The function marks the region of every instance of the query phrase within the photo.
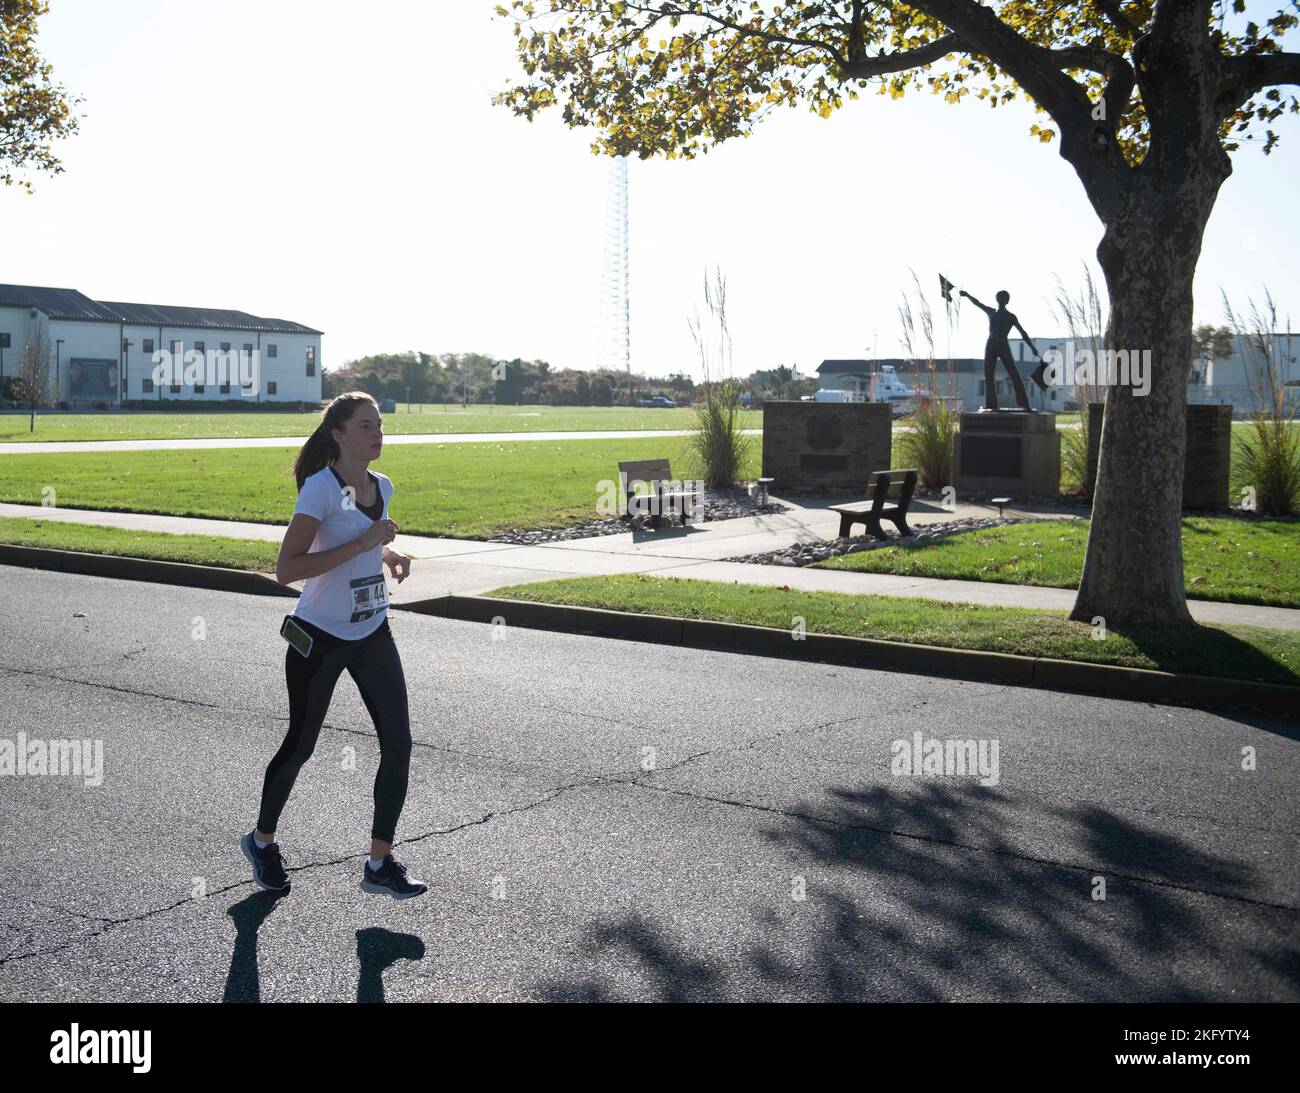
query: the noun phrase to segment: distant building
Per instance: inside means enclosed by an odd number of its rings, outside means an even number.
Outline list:
[[[1235,417],[1263,407],[1267,395],[1263,357],[1240,337],[1233,337],[1233,352],[1220,360],[1198,357],[1189,362],[1187,401],[1196,404],[1231,404]],[[1300,386],[1300,335],[1285,333],[1267,334],[1270,358],[1277,371],[1277,383],[1291,391],[1290,398],[1294,406]],[[1043,354],[1053,347],[1065,358],[1073,359],[1077,348],[1091,348],[1090,341],[1082,340],[1077,344],[1065,336],[1052,339],[1034,338],[1034,343]],[[1009,339],[1012,352],[1018,361],[1034,362],[1032,353],[1021,339]],[[1143,347],[1131,346],[1129,350],[1139,350]]]
[[[261,317],[240,311],[93,300],[72,289],[0,284],[0,390],[7,379],[17,376],[24,347],[34,336],[47,339],[54,364],[48,398],[70,403],[119,405],[125,401],[181,399],[216,401],[234,399],[318,403],[321,399],[321,332],[300,323]],[[232,383],[207,383],[205,377],[158,384],[153,381],[155,351],[168,351],[180,361],[195,351],[201,360],[218,353],[245,354],[257,362],[256,382],[243,389],[237,372]]]
[[[872,377],[880,374],[882,366],[890,366],[901,380],[917,392],[928,391],[934,395],[960,399],[960,409],[975,410],[985,404],[985,374],[983,358],[961,358],[936,362],[933,383],[927,362],[905,358],[880,359],[829,359],[822,361],[816,370],[823,388],[830,390],[846,390],[866,400],[872,388]],[[1053,389],[1043,393],[1029,378],[1037,363],[1030,353],[1031,361],[1017,366],[1025,384],[1031,408],[1061,411],[1077,408],[1072,391]],[[995,387],[998,404],[1003,407],[1017,406],[1012,385],[1004,367],[998,365]]]

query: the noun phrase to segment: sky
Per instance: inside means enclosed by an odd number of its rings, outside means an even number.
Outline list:
[[[530,123],[489,99],[521,77],[510,22],[492,14],[496,0],[374,3],[276,0],[52,0],[37,41],[61,83],[82,97],[80,132],[58,146],[65,173],[35,177],[35,195],[0,188],[0,282],[76,288],[95,299],[240,309],[320,328],[325,367],[378,352],[483,353],[499,358],[546,359],[554,367],[596,367],[609,159],[590,152],[590,130],[567,128],[555,108]],[[775,110],[748,138],[729,141],[694,159],[628,161],[631,364],[641,374],[703,373],[687,319],[704,308],[705,271],[725,274],[735,374],[787,364],[809,374],[823,359],[903,355],[898,306],[914,271],[937,311],[939,271],[987,302],[1003,287],[1031,336],[1049,338],[1063,332],[1050,307],[1058,276],[1073,290],[1093,257],[1102,229],[1059,148],[1030,137],[1031,106],[948,105],[926,91],[895,100],[867,92],[825,120],[802,107]],[[1268,158],[1255,146],[1239,150],[1206,232],[1195,288],[1197,322],[1222,323],[1221,288],[1240,310],[1268,286],[1281,311],[1300,317],[1299,236],[1295,195],[1300,177],[1300,117],[1281,118],[1282,143]],[[983,318],[966,303],[951,334],[939,318],[937,351],[963,356],[982,352]]]

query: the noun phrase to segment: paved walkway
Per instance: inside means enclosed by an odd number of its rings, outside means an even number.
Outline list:
[[[727,562],[721,559],[773,550],[799,542],[833,537],[838,531],[838,515],[827,510],[822,503],[810,502],[776,514],[705,523],[692,528],[627,533],[532,546],[399,534],[394,546],[414,559],[411,575],[400,585],[390,581],[390,602],[401,606],[449,594],[476,594],[504,585],[564,578],[622,573],[649,573],[680,578],[780,586],[809,590],[916,597],[959,602],[1050,610],[1069,610],[1076,594],[1070,589]],[[0,504],[0,516],[34,517],[177,534],[206,534],[280,542],[283,526],[193,518]],[[1300,629],[1300,610],[1189,600],[1190,611],[1199,622]],[[943,520],[997,515],[995,506],[960,503],[952,513],[928,502],[915,502],[908,521],[918,527]],[[1068,519],[1077,517],[1079,509],[1049,506],[1017,508],[1006,506],[1005,515]]]
[[[306,435],[295,436],[235,438],[196,438],[84,441],[64,441],[0,443],[0,456],[64,452],[115,452],[236,448],[297,447],[305,443]],[[694,430],[565,431],[528,431],[471,433],[385,434],[384,445],[585,440],[661,438],[691,436]],[[745,435],[761,436],[762,429],[740,430]]]

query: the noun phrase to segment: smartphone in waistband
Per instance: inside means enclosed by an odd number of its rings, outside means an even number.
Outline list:
[[[304,657],[309,657],[314,643],[314,638],[298,622],[293,615],[286,614],[284,618],[280,633],[289,643],[292,647]]]

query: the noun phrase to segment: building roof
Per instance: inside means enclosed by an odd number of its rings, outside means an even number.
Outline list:
[[[262,317],[235,310],[92,300],[76,290],[18,285],[0,285],[0,306],[36,307],[52,319],[122,323],[142,325],[240,330],[304,334],[319,334],[323,332],[298,323],[280,319]]]
[[[101,304],[72,289],[0,284],[0,306],[33,307],[47,314],[50,318],[89,321],[120,321]]]
[[[299,323],[272,318],[261,317],[237,310],[133,303],[103,300],[103,306],[115,312],[119,321],[139,325],[158,325],[179,327],[235,329],[253,331],[316,334],[322,333]]]

